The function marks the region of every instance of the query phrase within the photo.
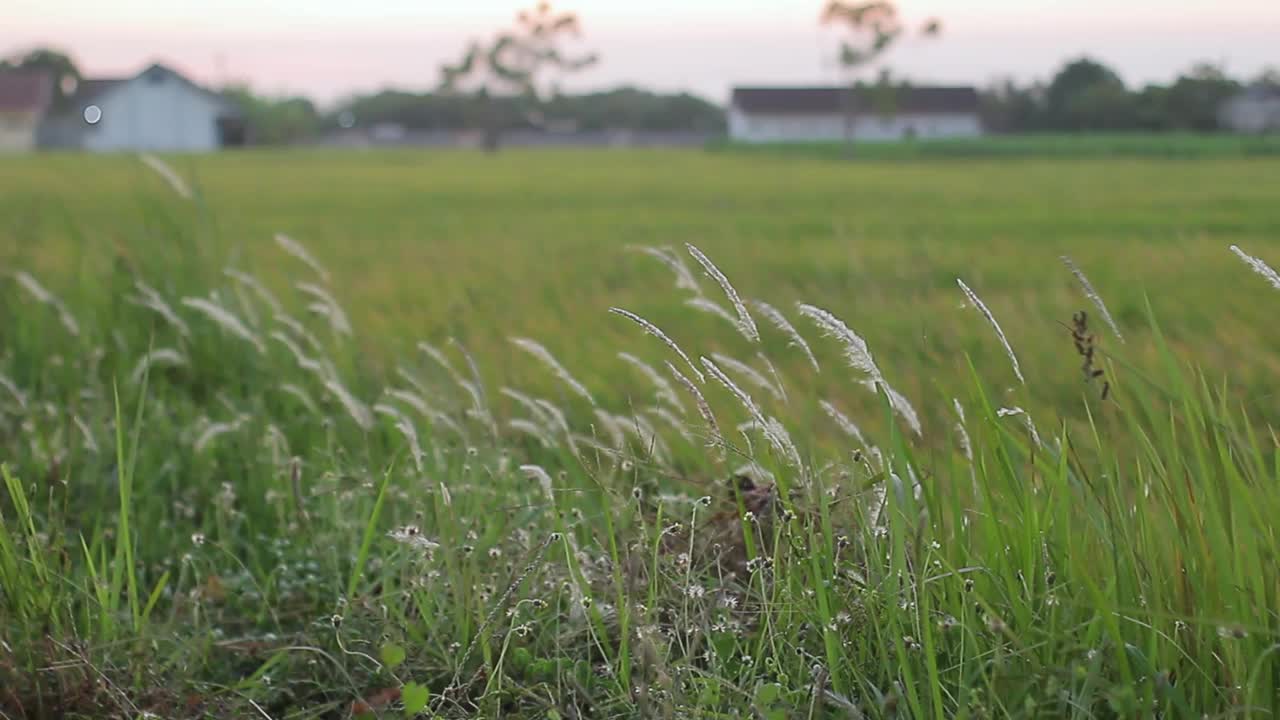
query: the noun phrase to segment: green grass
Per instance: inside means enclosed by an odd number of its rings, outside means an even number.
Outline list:
[[[1266,716],[1280,710],[1279,452],[1274,432],[1280,294],[1226,250],[1233,243],[1277,266],[1276,162],[1259,158],[962,160],[898,164],[728,153],[314,154],[275,152],[169,159],[198,192],[183,201],[134,158],[36,157],[7,161],[0,176],[0,256],[6,269],[28,271],[55,296],[42,303],[22,275],[0,286],[0,462],[0,709],[14,717],[348,717],[353,715],[513,716],[1013,717]],[[688,308],[667,267],[628,245],[672,246],[692,271],[683,242],[701,247],[743,295],[778,306],[814,348],[820,372],[756,311],[762,342],[753,344],[723,319]],[[735,431],[753,414],[712,378],[699,385],[730,447],[706,448],[707,427],[684,386],[671,403],[617,353],[694,372],[611,306],[651,319],[693,356],[737,358],[764,376],[760,383],[716,360],[786,432]],[[923,432],[917,434],[794,306],[799,300],[830,310],[865,339],[886,382],[918,408]],[[1107,301],[1127,342],[1114,338],[1057,257],[1069,253]],[[1088,309],[1100,377],[1085,383],[1069,328],[1075,310]],[[958,290],[958,276],[978,293],[1007,334],[1027,383],[1019,383],[991,327]],[[327,270],[328,280],[270,240],[277,231],[299,239]],[[850,439],[818,408],[829,399],[862,426],[866,440]],[[582,391],[508,338],[542,342]],[[219,323],[186,298],[209,298],[236,318]],[[273,298],[222,272],[228,266],[257,277]],[[144,282],[179,322],[141,304]],[[699,272],[701,293],[728,309],[723,292]],[[753,462],[754,488],[729,481],[736,469]],[[648,408],[664,401],[678,418],[673,426]],[[441,351],[447,367],[415,347],[423,339]]]
[[[846,144],[826,142],[747,145],[727,142],[714,144],[714,149],[749,153],[782,154],[839,160],[887,161],[992,158],[1040,158],[1055,157],[1085,159],[1110,158],[1200,159],[1213,158],[1274,157],[1280,154],[1280,135],[1193,134],[1189,133],[1120,133],[991,135],[977,138],[861,143],[851,150]]]

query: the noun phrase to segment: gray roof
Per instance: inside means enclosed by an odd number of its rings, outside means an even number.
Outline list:
[[[136,79],[152,73],[162,73],[188,86],[197,92],[203,94],[218,103],[226,115],[239,115],[239,107],[232,101],[219,93],[207,89],[197,84],[175,70],[159,63],[153,63],[132,77],[124,78],[102,78],[81,80],[72,102],[74,107],[82,108],[115,89]]]
[[[853,92],[854,106],[864,108],[876,106],[879,97],[875,88],[819,87],[738,87],[733,89],[731,105],[749,113],[792,114],[821,114],[842,112],[849,93]],[[895,112],[916,114],[977,112],[979,105],[977,90],[972,87],[907,87],[895,88],[894,106]]]

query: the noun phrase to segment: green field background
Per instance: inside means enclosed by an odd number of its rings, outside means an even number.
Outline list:
[[[937,160],[925,163],[851,162],[782,154],[686,151],[512,151],[493,156],[461,152],[328,152],[272,151],[168,159],[197,189],[197,202],[184,202],[134,157],[32,156],[0,164],[0,258],[6,267],[30,269],[78,312],[93,312],[76,293],[122,256],[154,275],[178,267],[215,274],[228,264],[255,271],[281,292],[306,272],[270,241],[274,233],[285,232],[306,245],[333,272],[333,287],[351,317],[368,360],[385,368],[412,353],[415,341],[458,338],[474,353],[488,379],[564,397],[564,390],[506,338],[535,337],[616,407],[639,382],[615,355],[625,349],[652,360],[663,357],[657,343],[606,310],[615,305],[636,311],[700,354],[718,350],[747,359],[747,346],[723,320],[687,308],[667,269],[628,246],[696,244],[715,260],[741,292],[787,310],[798,300],[831,309],[866,339],[890,380],[929,416],[944,412],[968,379],[967,356],[998,394],[1016,382],[998,344],[978,314],[965,306],[954,279],[963,277],[996,313],[1023,365],[1032,404],[1070,416],[1084,388],[1066,327],[1074,310],[1091,308],[1058,258],[1069,254],[1105,297],[1130,342],[1122,347],[1103,331],[1102,350],[1142,364],[1149,357],[1147,299],[1175,347],[1242,392],[1255,409],[1274,409],[1279,342],[1273,291],[1227,251],[1232,243],[1275,263],[1280,247],[1280,162],[1256,158],[1155,159],[1083,157]],[[877,401],[841,370],[815,375],[779,335],[765,331],[769,354],[798,399],[832,398],[857,411]],[[813,407],[797,402],[791,417],[808,416]],[[823,342],[792,314],[819,348]]]

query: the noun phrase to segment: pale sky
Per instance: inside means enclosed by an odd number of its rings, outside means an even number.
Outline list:
[[[534,4],[530,0],[0,0],[0,55],[42,42],[69,49],[90,76],[129,74],[158,59],[205,83],[247,79],[261,93],[301,92],[327,103],[347,93],[390,87],[423,90],[436,84],[439,64],[458,57],[469,40],[509,24],[516,11]],[[945,29],[940,39],[903,41],[886,59],[894,70],[918,83],[984,84],[996,77],[1013,76],[1021,81],[1048,76],[1065,59],[1087,53],[1114,67],[1128,83],[1166,82],[1199,59],[1223,63],[1231,73],[1249,78],[1267,65],[1280,66],[1280,0],[900,0],[907,19],[941,18]],[[567,88],[597,88],[629,83],[661,90],[689,90],[723,102],[733,84],[814,84],[835,82],[840,76],[834,57],[840,33],[817,26],[822,0],[562,0],[554,5],[580,13],[586,36],[573,47],[599,51],[602,63],[564,83]]]

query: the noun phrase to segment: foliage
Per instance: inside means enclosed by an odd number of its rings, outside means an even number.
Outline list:
[[[58,49],[49,47],[37,47],[26,51],[14,54],[8,58],[0,58],[0,70],[9,69],[35,69],[48,71],[54,79],[54,107],[61,107],[74,92],[82,76],[77,64],[70,55]]]
[[[475,716],[752,715],[768,717],[1182,716],[1276,712],[1280,674],[1277,580],[1280,452],[1274,434],[1275,288],[1225,248],[1234,242],[1274,266],[1273,162],[1089,160],[887,166],[677,153],[442,155],[407,163],[403,155],[246,154],[172,161],[197,193],[185,201],[131,158],[23,158],[0,198],[7,276],[0,288],[0,456],[0,640],[0,706],[8,716],[161,717]],[[606,308],[617,304],[650,319],[727,382],[679,384],[674,404],[619,351],[657,368],[681,359]],[[813,347],[814,364],[772,323],[741,334],[755,297],[767,298]],[[896,420],[885,384],[864,386],[868,366],[921,409],[921,437]],[[1019,385],[992,327],[955,286],[959,275],[1008,335],[1028,381]],[[793,301],[810,301],[837,314],[842,339],[824,339]],[[726,455],[705,446],[707,427],[686,387],[696,387],[725,434]],[[1053,257],[1066,249],[1089,276],[1088,295]],[[1123,345],[1095,319],[1099,292],[1125,334]],[[723,307],[731,322],[687,306],[696,297]],[[698,243],[632,254],[624,243]],[[573,169],[563,185],[542,181],[558,167]],[[264,239],[280,229],[311,243]],[[822,399],[849,417],[817,412]]]
[[[255,95],[248,86],[235,86],[222,89],[223,95],[234,101],[244,114],[245,121],[252,134],[250,143],[271,145],[297,143],[314,137],[321,126],[321,116],[311,101],[303,97],[290,97],[272,98]]]
[[[1035,131],[1077,132],[1094,131],[1134,131],[1211,132],[1221,130],[1218,113],[1223,103],[1244,88],[1247,83],[1227,76],[1221,67],[1199,62],[1168,85],[1149,84],[1139,89],[1128,89],[1115,71],[1090,58],[1080,58],[1066,63],[1047,84],[1035,83],[1024,87],[1005,79],[982,92],[982,113],[987,129],[1007,133]],[[1264,72],[1252,82],[1265,83],[1268,75]]]
[[[565,37],[577,37],[580,33],[579,18],[573,13],[554,11],[548,2],[540,2],[533,11],[520,11],[514,29],[500,32],[487,44],[474,41],[458,62],[441,66],[440,90],[446,93],[459,92],[469,85],[479,100],[479,125],[485,130],[485,148],[496,149],[500,132],[511,123],[500,111],[511,106],[494,102],[495,98],[514,96],[533,103],[535,108],[524,115],[526,120],[540,125],[548,122],[540,107],[544,97],[557,92],[554,81],[547,78],[549,74],[561,75],[583,70],[597,62],[598,58],[593,52],[572,58],[560,47]]]
[[[624,129],[648,131],[720,132],[725,126],[724,110],[709,102],[688,94],[665,95],[628,87],[581,94],[558,94],[541,102],[522,97],[490,98],[486,101],[504,107],[496,114],[505,120],[504,130],[537,129],[546,125],[529,120],[540,109],[548,116],[567,122],[580,131]],[[481,99],[474,95],[415,93],[388,90],[373,95],[359,96],[343,102],[323,119],[326,127],[337,127],[337,116],[347,111],[364,127],[389,122],[414,130],[458,130],[470,127],[473,119],[479,115]]]

